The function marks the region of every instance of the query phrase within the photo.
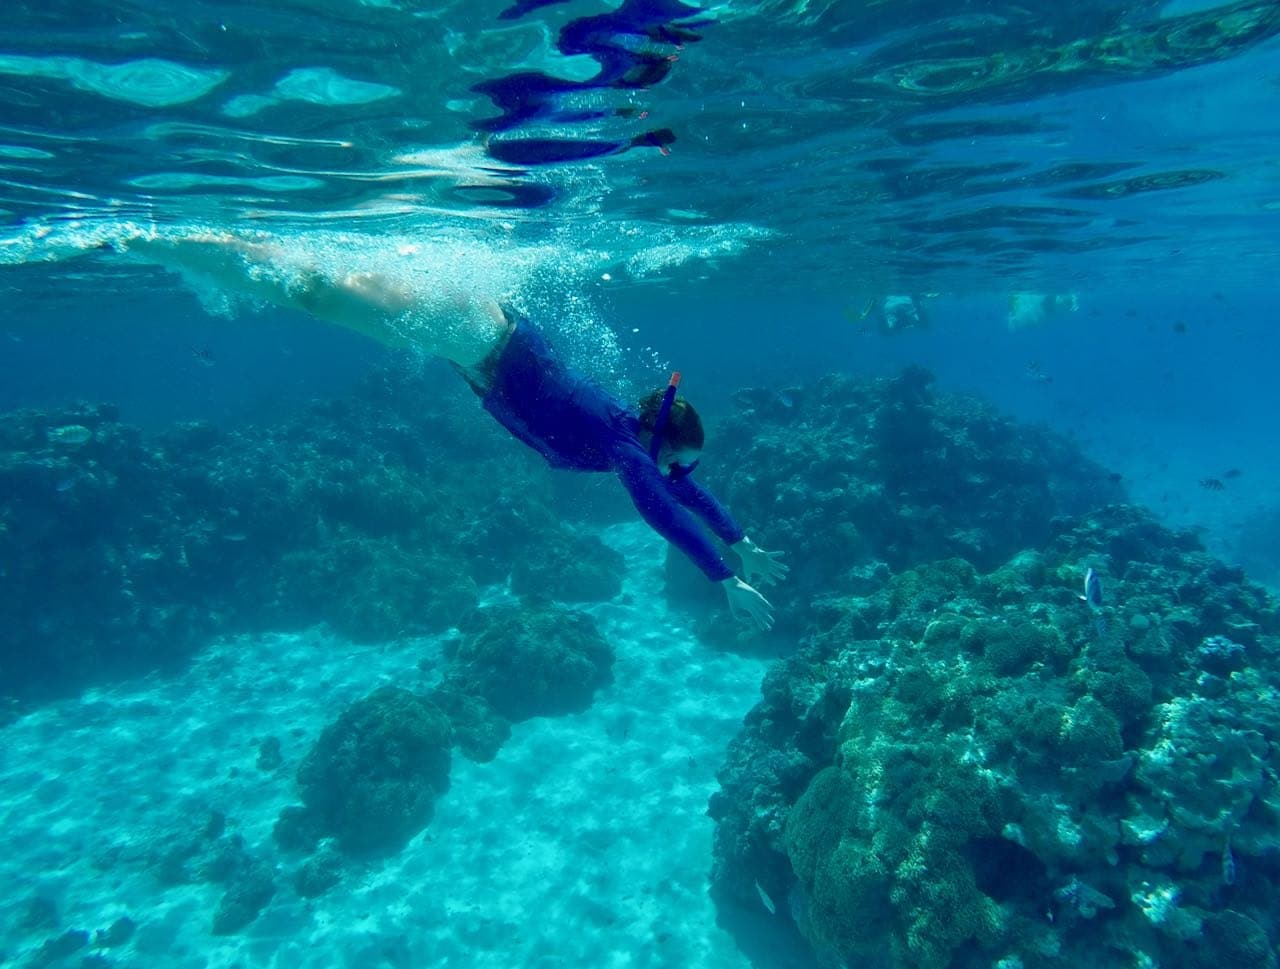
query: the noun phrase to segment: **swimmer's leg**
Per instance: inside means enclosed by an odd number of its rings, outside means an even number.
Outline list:
[[[508,322],[496,302],[456,292],[416,293],[399,281],[378,273],[356,271],[334,276],[319,269],[305,254],[273,241],[251,241],[227,234],[203,233],[177,238],[136,238],[118,245],[121,251],[182,274],[203,278],[224,289],[287,309],[292,309],[370,337],[390,347],[408,347],[470,367],[481,361],[508,331]]]

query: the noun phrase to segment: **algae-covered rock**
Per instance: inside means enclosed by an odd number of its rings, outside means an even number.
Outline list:
[[[562,528],[557,534],[542,536],[536,554],[520,554],[515,556],[511,577],[512,591],[518,595],[565,601],[603,601],[611,599],[620,592],[625,568],[622,554],[606,546],[597,536],[576,534]]]
[[[1012,563],[985,576],[941,563],[902,572],[873,596],[824,599],[820,631],[766,677],[765,696],[735,740],[710,812],[716,820],[714,896],[744,902],[753,883],[790,902],[786,911],[822,963],[939,969],[997,966],[1075,967],[1273,965],[1280,903],[1271,861],[1280,853],[1280,763],[1272,742],[1280,726],[1280,671],[1275,662],[1280,620],[1267,595],[1138,512],[1118,506],[1054,525],[1057,534],[1032,565]],[[1093,609],[1077,593],[1087,566],[1102,574],[1107,597]]]
[[[316,898],[326,893],[341,881],[343,874],[342,860],[336,852],[326,849],[321,849],[302,864],[294,874],[294,887],[300,897],[308,899]]]
[[[338,632],[358,642],[376,642],[443,631],[461,621],[478,603],[478,588],[457,562],[432,550],[411,551],[389,538],[350,538],[332,542],[319,549],[285,555],[278,585],[277,607],[284,619],[324,619]]]
[[[698,473],[763,547],[785,549],[792,567],[787,586],[794,602],[850,593],[861,585],[860,572],[871,563],[882,562],[898,573],[953,558],[969,570],[1005,568],[996,596],[1038,587],[1048,579],[1038,551],[1053,537],[1053,519],[1123,499],[1123,488],[1067,440],[1045,429],[1020,426],[975,399],[938,392],[929,373],[911,366],[898,376],[874,380],[832,375],[788,395],[784,406],[777,391],[755,388],[734,394],[735,412],[712,428],[707,449],[718,456]],[[668,591],[692,606],[706,589],[674,556],[669,556]],[[812,617],[805,609],[780,610],[778,629],[808,632]],[[946,595],[926,580],[916,590],[930,599]]]
[[[435,689],[428,694],[428,698],[449,718],[454,742],[465,757],[480,763],[491,761],[511,734],[510,722],[498,714],[483,697],[448,689]]]
[[[451,666],[445,680],[445,689],[481,698],[502,717],[511,721],[583,711],[589,706],[596,690],[612,682],[613,650],[598,631],[593,620],[584,613],[544,605],[485,609],[478,629],[450,647]]]
[[[276,889],[270,868],[262,864],[253,864],[247,866],[237,874],[221,898],[213,918],[212,931],[214,935],[229,935],[238,932],[253,922],[274,896]]]
[[[302,818],[295,809],[285,830],[297,830],[309,824],[336,838],[340,847],[351,853],[383,853],[397,850],[430,821],[435,800],[447,789],[450,761],[451,730],[446,716],[429,701],[396,687],[384,687],[348,707],[321,735],[298,769],[298,784],[305,807]],[[295,840],[305,845],[305,835]]]

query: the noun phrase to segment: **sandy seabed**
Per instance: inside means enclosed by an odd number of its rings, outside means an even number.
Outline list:
[[[329,967],[687,967],[737,969],[748,963],[716,922],[707,890],[713,823],[704,815],[725,747],[757,697],[764,661],[709,650],[661,602],[662,543],[638,523],[607,528],[602,537],[628,557],[629,577],[618,601],[589,608],[617,653],[613,681],[585,714],[520,723],[494,762],[476,765],[455,753],[449,790],[438,800],[432,823],[395,858],[352,867],[339,885],[312,902],[297,896],[289,878],[298,860],[281,855],[270,834],[280,808],[297,801],[293,771],[320,732],[348,704],[386,683],[423,690],[441,673],[441,639],[419,639],[372,647],[351,645],[322,631],[216,641],[180,675],[131,683],[52,704],[0,731],[0,965],[23,966],[50,937],[69,929],[102,931],[123,915],[138,924],[128,944],[107,950],[81,949],[67,965],[100,951],[111,966],[225,969]],[[277,868],[277,893],[258,919],[234,937],[213,936],[210,925],[225,885],[162,885],[149,867],[126,860],[163,833],[200,824],[218,810],[252,855]],[[56,903],[58,928],[22,928],[23,915],[36,895]],[[269,774],[257,766],[260,741],[270,735],[280,739],[285,767]]]

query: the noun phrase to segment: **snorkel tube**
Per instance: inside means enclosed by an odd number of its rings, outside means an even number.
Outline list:
[[[655,421],[649,450],[651,458],[656,462],[661,448],[663,434],[670,417],[670,413],[677,391],[681,376],[679,372],[675,370],[672,374],[665,392]]]

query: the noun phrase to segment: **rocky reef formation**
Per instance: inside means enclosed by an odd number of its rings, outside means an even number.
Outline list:
[[[553,716],[586,710],[596,690],[612,682],[613,650],[601,636],[593,620],[584,613],[553,607],[544,603],[483,610],[473,632],[445,648],[451,665],[443,683],[446,690],[482,699],[503,718],[516,722],[539,716]]]
[[[312,848],[321,837],[332,837],[344,851],[354,855],[395,853],[430,821],[435,800],[447,789],[450,765],[451,727],[445,714],[428,700],[396,687],[384,687],[348,707],[321,735],[298,768],[297,779],[304,806],[285,808],[275,828],[276,840],[284,849]]]
[[[708,458],[699,472],[761,547],[785,550],[792,569],[785,588],[788,601],[803,604],[837,589],[870,590],[880,587],[891,572],[947,557],[963,557],[981,570],[993,569],[1019,550],[1044,544],[1055,516],[1080,513],[1125,498],[1120,484],[1061,435],[1008,420],[975,398],[935,393],[930,373],[911,366],[896,377],[871,380],[831,375],[807,387],[788,390],[744,390],[735,395],[733,415],[715,425],[708,443]],[[723,600],[692,580],[692,569],[678,556],[668,556],[668,592],[679,601],[720,605]],[[778,611],[778,634],[804,633],[812,614],[802,606]]]
[[[946,558],[901,571],[872,594],[833,594],[814,604],[814,632],[800,651],[774,667],[729,756],[710,810],[717,820],[714,890],[721,904],[760,908],[760,891],[807,937],[819,964],[962,969],[985,967],[1274,966],[1280,907],[1280,793],[1274,744],[1280,722],[1280,614],[1262,589],[1206,554],[1192,535],[1168,532],[1139,510],[1113,505],[1082,517],[1052,519],[1042,549],[1021,551],[984,573],[988,561]],[[1080,601],[1088,568],[1099,574],[1105,594],[1100,610]]]
[[[104,848],[93,857],[93,867],[105,878],[117,876],[132,869],[146,871],[161,888],[204,884],[218,887],[222,892],[210,920],[210,931],[217,936],[238,933],[257,919],[277,893],[276,870],[270,859],[247,846],[235,820],[201,802],[178,803],[174,815],[140,837],[125,838]],[[93,948],[109,948],[126,943],[137,927],[131,918],[119,917],[110,926],[99,928],[92,935]],[[45,948],[64,943],[71,932],[45,942]],[[88,930],[77,930],[88,940]]]
[[[320,402],[272,423],[227,432],[205,423],[187,423],[150,437],[120,422],[113,408],[96,406],[17,412],[0,417],[0,619],[0,697],[32,699],[180,662],[214,635],[244,630],[301,628],[325,621],[350,639],[367,642],[443,631],[462,622],[478,604],[478,586],[510,578],[519,593],[569,601],[608,599],[621,589],[622,560],[595,537],[581,534],[552,508],[550,478],[538,458],[491,423],[464,387],[441,387],[436,374],[391,370],[372,375],[350,399]]]
[[[820,965],[926,969],[1274,965],[1280,903],[1280,800],[1274,744],[1280,722],[1280,618],[1266,593],[1206,554],[1193,536],[1168,531],[1122,502],[1120,484],[1055,434],[1010,423],[973,400],[934,394],[928,374],[913,369],[892,380],[828,378],[795,392],[746,391],[714,432],[701,475],[763,547],[784,549],[794,571],[780,594],[776,641],[788,646],[728,754],[709,810],[716,823],[713,894],[724,909],[794,926]],[[216,632],[327,623],[357,642],[457,629],[442,680],[424,696],[387,688],[350,707],[324,733],[297,772],[303,804],[284,811],[275,832],[280,846],[306,854],[290,874],[297,893],[315,898],[341,879],[347,856],[393,851],[422,828],[447,780],[451,745],[475,760],[492,760],[518,720],[582,709],[611,675],[612,651],[585,616],[535,601],[610,598],[621,588],[619,556],[557,517],[545,467],[476,412],[475,401],[403,372],[376,375],[350,400],[318,404],[282,422],[229,433],[196,423],[148,438],[95,406],[11,415],[0,422],[0,690],[29,698],[180,660]],[[203,880],[225,886],[213,928],[233,933],[256,917],[278,889],[274,877],[214,820],[200,832],[154,845],[143,862],[169,881]],[[667,594],[691,605],[719,591],[671,554]],[[477,609],[480,587],[509,578],[525,607]],[[264,742],[258,761],[266,772],[284,771],[279,747]],[[1080,601],[1089,568],[1101,579],[1102,605]],[[717,640],[737,639],[738,627],[711,620]],[[78,949],[87,928],[48,943]]]
[[[468,622],[461,638],[447,643],[444,651],[449,664],[441,683],[430,691],[427,697],[444,712],[452,724],[454,743],[463,755],[477,762],[491,761],[510,735],[512,723],[540,716],[554,716],[583,711],[589,707],[597,690],[611,683],[614,652],[589,615],[540,600],[479,610]]]

